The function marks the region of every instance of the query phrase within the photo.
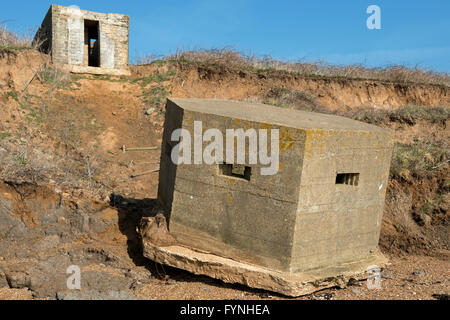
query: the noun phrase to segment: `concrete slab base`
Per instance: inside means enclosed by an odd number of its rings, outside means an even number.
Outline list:
[[[106,68],[94,67],[84,66],[70,65],[64,64],[66,65],[59,65],[60,68],[69,72],[79,74],[105,75],[118,76],[129,76],[131,75],[131,71],[127,69],[118,69]]]
[[[271,291],[291,297],[297,297],[310,294],[331,287],[346,287],[350,279],[363,280],[371,276],[367,271],[370,266],[384,267],[388,261],[378,250],[362,260],[329,268],[302,273],[295,273],[281,272],[262,267],[236,261],[208,253],[195,251],[185,247],[179,246],[159,247],[144,239],[144,256],[158,263],[185,270],[198,275],[203,275],[218,279],[226,283],[233,283],[245,285],[249,287]]]

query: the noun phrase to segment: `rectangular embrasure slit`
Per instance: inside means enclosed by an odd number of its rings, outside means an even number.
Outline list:
[[[336,184],[341,184],[354,186],[358,186],[359,184],[359,178],[360,174],[358,173],[338,173],[336,179]]]
[[[247,181],[250,181],[251,177],[251,167],[250,167],[243,165],[225,164],[221,164],[219,169],[221,174],[227,176],[243,179]]]

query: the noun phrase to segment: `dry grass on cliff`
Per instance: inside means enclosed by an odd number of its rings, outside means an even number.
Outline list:
[[[384,110],[362,109],[355,112],[349,116],[355,120],[378,125],[384,123],[395,122],[409,125],[413,125],[422,120],[432,123],[439,123],[437,122],[445,123],[450,117],[450,108],[441,106],[435,107],[427,107],[423,106],[407,105],[405,107],[393,110]]]
[[[5,24],[0,22],[0,49],[10,49],[14,50],[14,49],[18,50],[32,47],[32,39],[31,32],[28,34],[21,35],[15,32],[10,31]]]
[[[394,178],[402,178],[408,180],[412,177],[418,179],[435,176],[439,168],[447,166],[450,160],[450,155],[449,146],[442,143],[424,142],[418,141],[411,144],[397,143],[394,149],[394,151],[391,168],[391,176]]]
[[[147,56],[143,56],[137,59],[137,64],[149,64],[156,61],[173,61],[213,65],[223,67],[261,72],[278,71],[292,73],[307,77],[317,77],[355,79],[365,79],[385,81],[400,83],[420,83],[450,86],[450,74],[437,72],[421,68],[410,68],[400,65],[394,65],[383,68],[369,68],[359,64],[351,65],[332,65],[322,61],[314,62],[309,62],[301,61],[291,62],[281,61],[268,56],[259,57],[252,54],[246,54],[229,47],[217,49],[200,49],[183,51],[179,50],[174,54],[166,56],[159,56],[153,55]]]

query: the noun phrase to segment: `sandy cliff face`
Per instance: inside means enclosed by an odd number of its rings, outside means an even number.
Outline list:
[[[86,285],[91,296],[102,295],[94,290],[96,286],[105,292],[114,291],[112,297],[123,297],[138,293],[145,285],[167,298],[171,298],[170,279],[178,280],[176,297],[183,298],[192,288],[192,281],[206,281],[172,269],[163,271],[153,263],[143,259],[136,227],[141,217],[151,214],[157,192],[160,151],[122,152],[120,147],[160,147],[161,141],[165,97],[214,98],[261,101],[275,98],[269,93],[275,89],[293,90],[297,93],[286,100],[294,106],[307,104],[313,110],[346,113],[351,116],[363,109],[366,114],[360,119],[395,130],[395,140],[409,148],[397,154],[420,155],[410,161],[426,159],[426,174],[417,175],[414,171],[404,170],[392,175],[388,191],[381,240],[381,249],[390,256],[417,254],[448,259],[449,239],[449,166],[447,153],[450,136],[448,113],[415,119],[416,115],[378,114],[376,110],[401,110],[408,104],[422,106],[421,112],[433,106],[450,107],[450,89],[445,86],[331,78],[307,78],[285,73],[269,72],[262,73],[175,62],[132,67],[132,77],[117,77],[72,75],[53,69],[47,56],[34,51],[0,51],[0,286],[31,290],[36,297],[67,297],[64,292],[65,269],[71,264],[78,264],[88,273]],[[232,297],[243,288],[223,288],[221,284],[207,284],[204,290],[213,288],[215,297]],[[59,268],[58,285],[50,285],[55,268]]]
[[[410,104],[432,106],[450,106],[450,88],[445,86],[411,83],[397,83],[381,81],[334,78],[306,77],[283,73],[271,72],[258,73],[254,72],[226,70],[212,66],[200,66],[182,63],[175,63],[165,69],[178,70],[174,83],[173,96],[183,98],[210,98],[244,100],[249,98],[262,96],[269,90],[273,88],[282,88],[301,91],[315,98],[317,102],[332,109],[355,109],[360,108],[393,109],[400,108]],[[158,69],[157,65],[132,67],[134,76],[140,77],[153,72]]]

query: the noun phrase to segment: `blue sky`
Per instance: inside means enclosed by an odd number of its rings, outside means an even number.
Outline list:
[[[450,0],[444,0],[344,0],[287,1],[241,0],[148,0],[144,1],[130,0],[59,0],[49,1],[45,0],[23,1],[2,1],[0,13],[0,21],[6,21],[10,29],[22,32],[39,25],[51,3],[63,5],[76,5],[86,10],[129,14],[131,19],[130,42],[130,54],[131,60],[140,55],[174,53],[177,49],[208,48],[231,46],[242,51],[259,55],[269,54],[275,58],[292,61],[299,60],[314,61],[321,60],[340,65],[359,63],[372,67],[381,67],[391,64],[402,64],[412,67],[419,66],[442,72],[450,72]],[[378,5],[381,9],[381,30],[369,30],[365,24],[369,15],[365,12],[369,5]]]

